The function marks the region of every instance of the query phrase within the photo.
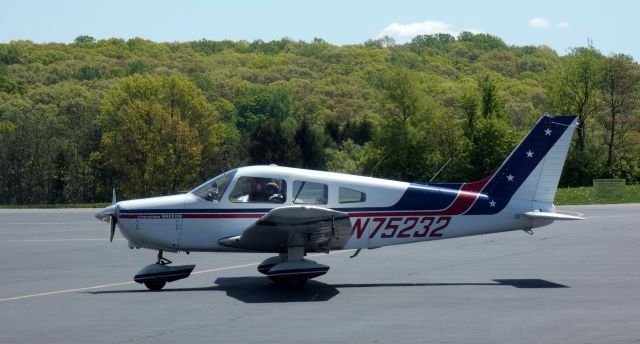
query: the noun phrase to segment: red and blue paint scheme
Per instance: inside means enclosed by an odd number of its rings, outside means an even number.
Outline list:
[[[293,276],[296,281],[317,276],[319,270],[324,274],[328,268],[302,258],[306,252],[348,249],[361,249],[514,230],[527,230],[546,225],[553,221],[581,218],[556,213],[553,201],[577,119],[573,116],[550,116],[545,114],[494,173],[479,181],[466,183],[410,183],[343,174],[274,166],[248,166],[227,172],[205,183],[187,194],[118,202],[95,215],[102,220],[112,219],[132,247],[140,247],[162,251],[244,251],[273,252],[281,254],[260,266],[269,277],[268,270],[288,272],[270,276],[276,281]],[[272,192],[264,197],[254,197],[256,190],[263,192],[270,188]]]

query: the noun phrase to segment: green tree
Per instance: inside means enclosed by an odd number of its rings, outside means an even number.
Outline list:
[[[384,74],[380,82],[380,87],[384,94],[381,103],[382,112],[389,116],[391,116],[400,121],[405,125],[410,118],[417,115],[424,110],[423,98],[420,93],[415,75],[408,70],[403,68],[391,70]]]
[[[285,85],[274,85],[266,86],[243,83],[236,88],[234,105],[237,110],[238,116],[238,128],[244,131],[250,131],[254,129],[258,123],[270,118],[276,119],[281,121],[288,117],[292,114],[293,106],[293,98],[290,88]]]
[[[545,84],[550,106],[552,111],[561,114],[578,114],[579,120],[577,133],[578,139],[578,146],[580,150],[585,150],[586,146],[587,129],[586,124],[589,118],[597,109],[597,91],[601,81],[601,65],[602,55],[591,45],[587,47],[574,48],[569,55],[563,58],[560,64],[551,70]]]
[[[419,35],[413,38],[409,44],[408,44],[411,50],[419,54],[430,48],[442,50],[448,50],[449,44],[456,41],[455,37],[449,34],[443,33],[438,33],[431,35]]]
[[[104,166],[117,172],[125,195],[145,196],[155,194],[173,193],[193,186],[201,175],[211,175],[218,171],[211,171],[214,166],[218,166],[220,157],[217,137],[229,129],[219,121],[218,115],[209,104],[200,90],[185,77],[175,77],[165,78],[134,76],[122,80],[105,98],[99,122],[104,129],[101,141],[101,151],[95,157],[102,161]]]
[[[78,202],[90,202],[95,200],[95,196],[98,191],[96,181],[100,179],[101,170],[90,159],[90,154],[98,149],[99,129],[93,124],[98,113],[101,100],[96,93],[75,81],[66,81],[47,87],[32,88],[29,98],[35,103],[49,108],[62,125],[59,140],[60,151],[55,158],[56,164],[56,180],[52,187],[55,201],[61,203]]]
[[[326,169],[333,172],[355,174],[366,174],[363,168],[365,161],[365,151],[364,147],[357,144],[350,140],[346,140],[340,144],[340,146],[336,148],[327,148],[326,151],[327,160],[326,165]]]
[[[60,120],[53,115],[55,111],[54,107],[35,104],[28,99],[13,97],[0,102],[0,122],[4,123],[0,148],[0,195],[3,203],[16,204],[38,204],[52,202],[52,193],[51,184],[56,173],[55,158],[61,150],[61,140],[64,140],[64,128]]]
[[[89,43],[95,43],[96,41],[97,40],[93,37],[88,35],[80,35],[75,38],[74,41],[76,44]]]
[[[488,175],[496,170],[517,144],[518,137],[518,133],[513,131],[507,123],[500,119],[489,118],[478,121],[474,139],[474,143],[469,154],[471,171],[468,173],[471,180],[478,180]]]
[[[498,94],[496,82],[488,75],[486,75],[478,80],[478,86],[480,97],[480,111],[483,118],[485,119],[502,116],[504,111],[504,103]]]
[[[285,166],[300,166],[300,149],[289,136],[285,135],[283,128],[280,122],[274,119],[269,119],[259,124],[250,137],[249,153],[252,164],[275,164]]]
[[[622,55],[608,57],[604,62],[604,66],[601,88],[602,99],[608,110],[608,120],[606,124],[608,128],[608,136],[606,140],[607,149],[607,165],[610,169],[613,163],[614,149],[619,148],[624,140],[624,136],[628,130],[629,120],[626,118],[619,119],[620,116],[629,117],[635,109],[637,105],[637,88],[640,81],[640,76],[637,69],[633,66],[631,58]]]
[[[322,145],[322,136],[314,130],[306,117],[301,120],[301,122],[298,129],[295,134],[294,140],[300,149],[302,166],[303,168],[312,169],[321,169],[324,165],[324,151]]]
[[[149,66],[147,65],[143,59],[137,59],[128,63],[127,70],[128,68],[128,73],[129,75],[138,74],[143,74],[151,72],[153,69]]]
[[[478,111],[478,98],[475,92],[471,91],[468,93],[463,94],[460,100],[460,107],[466,119],[466,129],[465,133],[467,137],[471,140],[473,140],[478,119],[477,117]]]

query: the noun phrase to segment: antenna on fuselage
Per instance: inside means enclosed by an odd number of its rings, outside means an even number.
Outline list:
[[[441,167],[433,176],[429,181],[430,184],[436,177],[448,164],[452,159],[453,158],[449,158]]]
[[[388,153],[384,155],[376,164],[372,169],[370,175],[370,177],[373,177],[373,174],[375,170],[382,162],[386,157],[388,154]]]

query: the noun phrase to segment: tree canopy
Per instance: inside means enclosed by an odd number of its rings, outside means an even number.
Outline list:
[[[125,198],[167,194],[187,190],[226,169],[249,164],[276,164],[415,181],[428,181],[443,164],[448,163],[436,181],[461,181],[481,178],[492,172],[543,113],[580,115],[580,124],[561,181],[561,185],[588,185],[596,177],[622,177],[633,183],[640,181],[640,66],[629,57],[617,54],[605,56],[592,45],[573,48],[564,57],[545,46],[510,46],[497,36],[464,32],[456,37],[447,34],[421,35],[402,45],[387,37],[354,45],[336,46],[316,37],[311,43],[284,38],[272,41],[200,41],[160,43],[139,38],[98,40],[83,34],[70,44],[15,41],[0,45],[0,204],[95,202],[109,200],[112,186]]]

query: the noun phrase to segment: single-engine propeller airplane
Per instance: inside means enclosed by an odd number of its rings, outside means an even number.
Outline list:
[[[278,255],[265,260],[258,267],[258,271],[274,281],[292,287],[303,287],[308,280],[326,274],[329,267],[304,258],[307,253],[351,249],[372,249],[386,246],[517,230],[523,230],[530,233],[532,229],[550,224],[555,220],[578,220],[584,218],[556,212],[553,201],[577,120],[575,116],[552,116],[545,114],[494,173],[479,181],[466,183],[410,183],[359,176],[276,166],[249,166],[228,171],[208,181],[186,194],[117,202],[107,207],[95,214],[98,219],[110,223],[110,240],[117,225],[131,248],[145,248],[159,251],[157,262],[144,267],[133,279],[152,290],[160,290],[168,282],[188,277],[196,265],[172,266],[162,252],[272,252]]]

